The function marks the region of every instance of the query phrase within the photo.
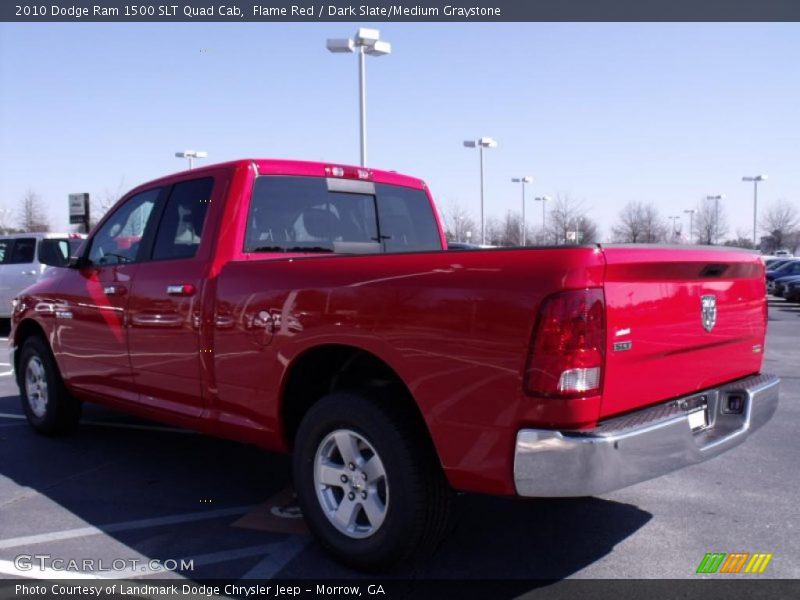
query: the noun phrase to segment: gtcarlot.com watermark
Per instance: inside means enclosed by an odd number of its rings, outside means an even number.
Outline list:
[[[149,572],[194,571],[194,559],[161,559],[119,558],[107,559],[86,558],[78,559],[57,557],[50,554],[20,554],[15,557],[13,562],[16,569],[21,572],[39,571],[44,572],[91,572],[95,573],[108,572]]]

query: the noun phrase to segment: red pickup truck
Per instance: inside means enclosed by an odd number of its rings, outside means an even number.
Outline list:
[[[444,533],[453,490],[537,497],[584,496],[609,492],[709,458],[736,446],[772,416],[778,403],[778,378],[761,373],[767,316],[763,264],[754,253],[718,248],[597,245],[448,251],[434,204],[423,181],[393,172],[322,163],[272,160],[242,160],[176,174],[139,186],[124,197],[96,227],[76,257],[15,298],[10,343],[24,410],[33,429],[44,434],[64,433],[78,422],[82,401],[97,402],[160,421],[292,453],[296,494],[311,531],[336,558],[360,568],[384,567],[433,547]]]

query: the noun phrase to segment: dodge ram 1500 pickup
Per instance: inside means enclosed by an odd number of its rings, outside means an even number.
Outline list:
[[[711,458],[735,446],[772,417],[778,402],[778,378],[761,373],[767,316],[763,264],[755,253],[723,248],[592,245],[450,251],[428,189],[422,181],[393,172],[333,164],[272,160],[241,160],[172,175],[134,188],[105,216],[66,267],[54,269],[15,299],[10,346],[25,415],[37,433],[60,434],[77,425],[83,401],[100,403],[156,420],[291,453],[296,494],[309,527],[321,544],[340,560],[360,568],[380,568],[431,548],[443,537],[453,490],[532,497],[563,497],[602,494]]]

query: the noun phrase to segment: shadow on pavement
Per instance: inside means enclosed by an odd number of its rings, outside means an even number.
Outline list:
[[[0,473],[16,483],[12,496],[0,493],[0,508],[8,518],[2,540],[90,525],[103,529],[106,524],[230,507],[259,505],[291,483],[289,460],[252,447],[200,435],[83,425],[71,436],[53,439],[37,436],[22,422],[18,426],[0,427],[0,452],[15,459],[0,461]],[[652,515],[631,505],[595,498],[564,500],[525,500],[464,495],[457,498],[453,530],[434,556],[423,563],[392,573],[390,577],[481,579],[562,579],[601,559],[650,520]],[[216,562],[197,565],[193,573],[181,573],[189,579],[241,578],[264,558],[264,554],[242,558],[239,550],[287,540],[287,534],[231,527],[242,515],[213,520],[106,533],[132,553],[158,559],[218,555]],[[303,536],[298,554],[286,560],[275,574],[282,578],[360,578],[364,576],[332,562],[318,545]],[[25,549],[82,558],[109,544],[103,535],[59,542],[55,550],[44,543]],[[145,423],[98,407],[87,406],[84,419],[129,423]],[[0,412],[19,412],[17,397],[0,398]],[[0,559],[9,560],[14,550],[0,550]],[[219,560],[219,553],[231,552],[235,560]],[[27,488],[42,495],[33,500]]]

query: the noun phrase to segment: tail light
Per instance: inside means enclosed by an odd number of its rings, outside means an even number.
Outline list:
[[[542,304],[530,348],[524,382],[526,394],[536,396],[571,398],[600,394],[601,388],[606,333],[603,290],[599,288],[561,292],[545,299]]]

